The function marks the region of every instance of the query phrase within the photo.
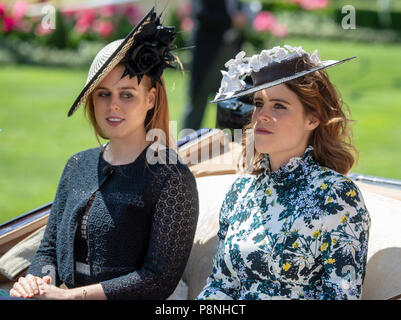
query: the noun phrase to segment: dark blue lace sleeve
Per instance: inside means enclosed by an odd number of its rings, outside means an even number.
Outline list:
[[[39,277],[43,277],[49,275],[52,277],[53,282],[57,285],[61,285],[57,272],[56,240],[57,238],[57,226],[65,205],[66,198],[66,194],[65,190],[67,190],[71,175],[70,174],[71,169],[74,165],[74,159],[72,156],[65,166],[63,172],[59,181],[55,197],[51,207],[51,209],[43,238],[39,247],[27,272],[27,274],[31,274]]]
[[[165,164],[154,181],[152,196],[154,200],[150,237],[148,249],[143,265],[140,269],[120,277],[101,282],[104,291],[108,299],[166,299],[175,289],[184,271],[192,246],[195,233],[199,210],[198,195],[195,178],[186,166],[179,165],[175,166]]]

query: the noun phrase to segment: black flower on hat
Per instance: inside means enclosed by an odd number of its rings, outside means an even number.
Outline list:
[[[143,28],[134,40],[132,47],[127,53],[122,61],[126,68],[122,76],[123,77],[127,75],[131,78],[137,75],[138,83],[139,85],[144,75],[148,75],[152,80],[152,84],[155,85],[156,81],[161,82],[160,78],[165,68],[173,68],[172,63],[176,60],[170,52],[176,48],[172,43],[174,39],[174,27],[167,27],[160,24],[160,17],[153,14],[151,18],[151,22],[143,26]]]

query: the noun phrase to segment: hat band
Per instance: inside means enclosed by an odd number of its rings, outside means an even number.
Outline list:
[[[272,63],[267,66],[262,68],[257,72],[252,72],[251,77],[253,81],[253,86],[256,86],[288,77],[305,70],[305,64],[303,58],[305,56],[301,56],[294,59],[281,61],[282,62],[276,62]]]

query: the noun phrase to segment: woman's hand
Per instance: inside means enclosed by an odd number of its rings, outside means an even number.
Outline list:
[[[39,282],[51,283],[51,277],[46,275],[43,279],[39,277],[34,276],[30,274],[29,274],[25,277],[20,277],[16,283],[15,282],[10,292],[10,296],[12,297],[25,298],[32,298],[40,294]]]
[[[65,300],[73,298],[69,295],[70,290],[68,289],[63,289],[51,284],[51,281],[47,281],[46,277],[37,281],[39,290],[40,291],[39,295],[35,296],[36,299],[43,300]]]

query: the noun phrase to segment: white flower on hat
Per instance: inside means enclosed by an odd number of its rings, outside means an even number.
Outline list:
[[[288,51],[292,52],[296,52],[298,55],[299,56],[303,56],[301,55],[307,54],[302,48],[301,46],[297,47],[293,47],[289,45],[284,45],[284,46]]]
[[[281,61],[286,59],[288,54],[288,51],[283,48],[279,47],[278,47],[275,52],[275,57],[277,62],[281,62]]]
[[[253,55],[249,60],[249,65],[252,70],[252,71],[257,72],[263,67],[259,60],[259,55]]]
[[[230,75],[230,73],[226,71],[221,71],[223,78],[221,82],[221,86],[218,93],[217,92],[216,98],[223,94],[223,93],[227,96],[225,97],[230,97],[236,92],[240,90],[245,87],[245,83],[244,81],[239,79],[239,77]]]
[[[262,65],[264,67],[268,66],[273,61],[271,54],[273,53],[268,50],[262,50],[262,51],[259,56],[259,61]]]
[[[318,52],[318,50],[315,50],[311,56],[310,54],[310,59],[313,63],[317,64],[321,64],[321,61],[320,56]]]
[[[289,45],[285,44],[284,46],[288,51],[293,52],[297,51],[297,48],[295,47],[293,47]]]
[[[236,55],[234,59],[230,59],[225,65],[228,71],[222,71],[223,77],[219,91],[214,99],[217,100],[220,96],[224,94],[226,98],[245,88],[246,84],[241,78],[251,74],[253,72],[258,72],[263,68],[268,66],[272,63],[280,63],[288,59],[293,58],[295,53],[300,57],[303,55],[307,55],[312,62],[316,64],[322,64],[317,49],[310,55],[300,47],[295,47],[288,45],[284,45],[284,47],[276,46],[269,50],[262,50],[260,54],[256,54],[250,57],[246,57],[246,53],[242,50]]]
[[[225,63],[225,67],[227,68],[230,75],[233,76],[239,73],[240,73],[240,66],[245,63],[244,58],[246,54],[243,50],[236,55],[234,59],[230,59],[229,61]]]

